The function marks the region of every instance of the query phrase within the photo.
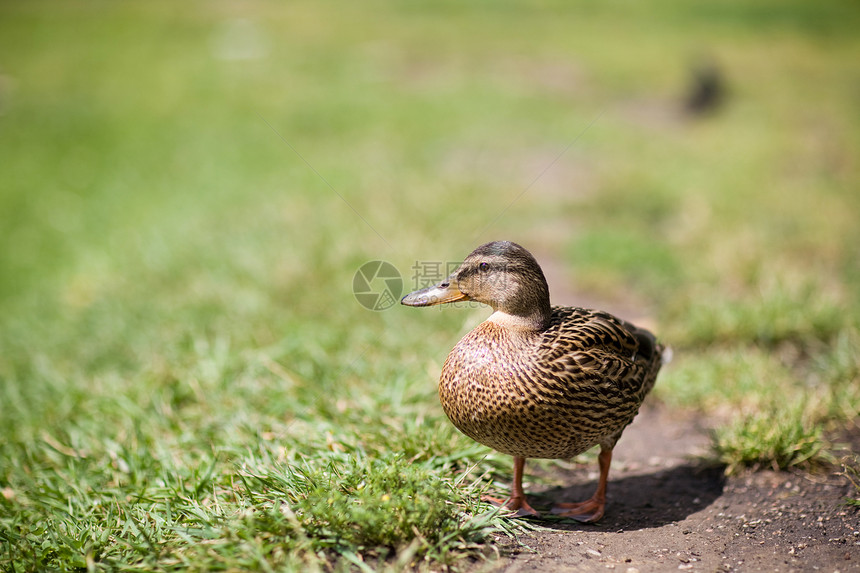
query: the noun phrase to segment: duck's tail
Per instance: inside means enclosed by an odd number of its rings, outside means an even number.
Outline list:
[[[672,349],[658,342],[655,335],[647,329],[636,326],[630,323],[625,323],[625,327],[637,340],[639,344],[638,354],[636,361],[643,360],[646,364],[645,369],[646,373],[643,382],[643,396],[649,392],[653,387],[660,369],[672,359]]]
[[[664,366],[667,365],[672,361],[674,353],[672,348],[668,346],[660,345],[661,364]]]

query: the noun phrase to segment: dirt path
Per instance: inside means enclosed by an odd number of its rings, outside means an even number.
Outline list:
[[[616,447],[610,479],[606,516],[596,525],[583,525],[569,520],[537,521],[543,528],[520,539],[525,548],[503,537],[497,540],[505,555],[490,569],[497,573],[514,573],[538,571],[620,571],[625,573],[674,571],[808,571],[839,572],[860,571],[860,515],[857,508],[842,503],[851,488],[845,479],[835,475],[810,476],[798,473],[759,472],[725,479],[722,471],[695,455],[703,452],[708,442],[706,431],[692,419],[678,419],[665,409],[645,408]],[[580,465],[551,476],[568,486],[541,491],[525,486],[536,509],[547,509],[553,501],[576,501],[589,497],[595,485],[596,468]]]

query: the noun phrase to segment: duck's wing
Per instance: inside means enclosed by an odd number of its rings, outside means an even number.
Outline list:
[[[586,407],[589,402],[600,411],[599,402],[619,406],[622,410],[635,412],[646,394],[653,386],[660,364],[662,348],[650,332],[605,312],[571,307],[555,307],[551,324],[543,336],[540,351],[540,362],[551,371],[557,383],[563,388],[568,400]]]

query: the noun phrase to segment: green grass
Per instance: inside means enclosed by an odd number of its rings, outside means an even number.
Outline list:
[[[323,569],[333,555],[357,564],[365,560],[384,563],[388,557],[404,566],[429,562],[450,566],[476,550],[500,524],[496,513],[483,511],[474,498],[464,494],[469,488],[441,475],[450,466],[431,469],[397,455],[368,460],[342,454],[317,455],[310,461],[299,459],[280,460],[270,452],[242,455],[241,466],[228,473],[217,471],[223,452],[195,468],[152,459],[147,451],[120,452],[103,461],[102,476],[93,475],[92,462],[77,452],[69,454],[61,470],[39,471],[40,496],[14,499],[23,509],[6,524],[10,556],[43,568],[80,569],[93,567],[144,570],[216,570],[302,568]],[[82,479],[91,479],[91,488],[80,490]]]
[[[732,473],[744,466],[752,466],[756,468],[786,469],[791,467],[808,465],[815,461],[831,461],[825,455],[825,443],[823,439],[823,428],[805,415],[803,404],[789,404],[779,403],[760,409],[754,413],[739,419],[729,426],[718,428],[715,434],[715,444],[719,461],[726,465],[727,472]]]
[[[491,532],[514,528],[478,501],[482,491],[510,481],[510,461],[465,439],[450,426],[437,401],[434,383],[447,350],[486,310],[365,310],[352,298],[352,273],[367,260],[386,259],[401,269],[408,289],[415,261],[456,261],[486,239],[513,238],[543,255],[557,252],[587,299],[641,306],[676,353],[653,397],[673,407],[695,409],[715,420],[715,452],[730,468],[808,465],[828,460],[831,438],[858,422],[860,379],[860,195],[860,127],[856,109],[860,11],[845,2],[695,5],[664,0],[641,4],[403,4],[292,3],[288,6],[148,3],[6,3],[0,6],[0,544],[0,565],[10,570],[246,570],[465,568],[489,551]],[[690,64],[705,53],[726,72],[727,106],[707,118],[689,119],[678,113]]]
[[[845,504],[853,506],[860,506],[860,456],[855,454],[845,457],[842,461],[842,470],[841,474],[848,479],[853,487],[853,492],[846,497]]]

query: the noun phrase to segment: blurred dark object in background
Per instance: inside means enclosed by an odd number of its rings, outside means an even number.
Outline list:
[[[684,102],[684,111],[693,116],[702,116],[712,114],[725,104],[726,92],[726,84],[724,75],[715,62],[711,61],[704,61],[695,65],[691,70],[690,84]]]

